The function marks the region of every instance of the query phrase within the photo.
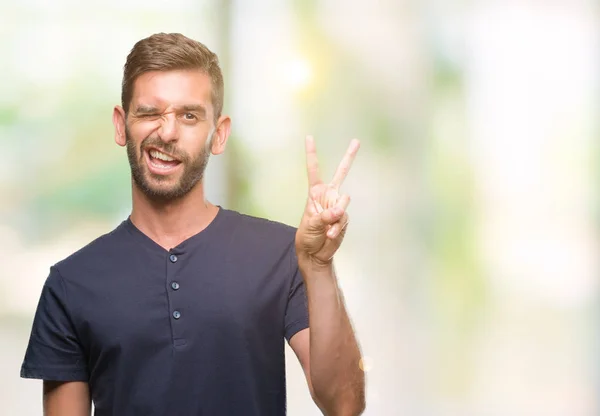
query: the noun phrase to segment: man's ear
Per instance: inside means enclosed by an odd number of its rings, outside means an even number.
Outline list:
[[[115,142],[120,146],[126,146],[126,116],[124,111],[121,106],[118,105],[114,107],[112,119],[115,130]]]
[[[226,147],[226,144],[230,134],[231,120],[229,116],[223,115],[218,120],[216,124],[216,128],[212,138],[211,149],[211,154],[216,155],[223,153]]]

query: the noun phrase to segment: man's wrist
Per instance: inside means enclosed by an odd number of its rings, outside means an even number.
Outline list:
[[[305,277],[309,275],[318,274],[316,275],[327,274],[333,274],[333,258],[325,261],[319,259],[309,255],[298,255],[298,264],[300,269]]]

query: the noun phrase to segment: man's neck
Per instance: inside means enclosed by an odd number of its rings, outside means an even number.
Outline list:
[[[130,218],[132,222],[139,230],[165,249],[169,250],[189,238],[205,229],[217,215],[219,208],[204,199],[203,183],[198,183],[196,187],[182,198],[173,201],[163,202],[157,202],[150,199],[133,184],[132,191],[132,212]]]

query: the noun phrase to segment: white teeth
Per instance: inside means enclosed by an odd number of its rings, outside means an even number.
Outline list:
[[[150,150],[149,153],[153,158],[159,159],[165,161],[172,161],[176,160],[172,158],[165,154],[153,149],[154,150]]]

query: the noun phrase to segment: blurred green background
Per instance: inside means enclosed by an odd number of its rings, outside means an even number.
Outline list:
[[[0,270],[0,402],[2,415],[41,415],[41,382],[19,379],[18,374],[39,293],[50,266],[122,221],[130,211],[129,169],[125,151],[113,143],[112,107],[120,102],[121,71],[127,54],[136,41],[155,32],[179,32],[203,42],[219,55],[225,74],[226,94],[225,111],[233,117],[233,131],[226,153],[209,161],[206,183],[209,200],[229,208],[297,226],[307,189],[303,147],[305,134],[315,135],[324,176],[332,175],[351,138],[359,138],[363,145],[344,187],[352,197],[350,230],[336,259],[340,280],[367,362],[367,415],[598,415],[598,223],[599,215],[598,125],[600,65],[599,7],[596,1],[325,0],[259,0],[247,1],[171,0],[119,1],[27,0],[0,3],[0,81],[0,250],[3,260]],[[299,365],[292,353],[288,357],[288,409],[291,416],[320,414],[312,403]]]

